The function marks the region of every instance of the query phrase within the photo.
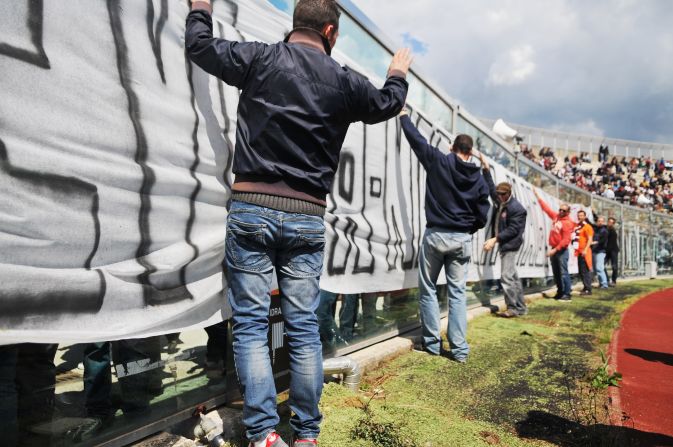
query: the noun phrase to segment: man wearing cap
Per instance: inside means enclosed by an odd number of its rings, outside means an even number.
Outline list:
[[[557,292],[553,299],[563,302],[571,302],[571,289],[572,285],[568,269],[569,250],[568,249],[571,242],[571,237],[575,227],[575,223],[570,217],[570,206],[565,203],[561,204],[558,212],[555,212],[541,197],[537,190],[534,187],[533,191],[542,209],[552,220],[552,226],[549,236],[549,248],[547,255],[550,259],[555,282],[557,287]]]
[[[524,298],[522,285],[518,276],[516,262],[517,254],[523,242],[523,236],[526,224],[527,212],[518,200],[512,196],[512,185],[506,182],[500,182],[496,188],[486,164],[484,176],[489,186],[489,192],[494,203],[492,223],[493,227],[492,231],[495,236],[487,240],[484,245],[484,250],[488,252],[498,244],[501,261],[501,284],[503,289],[507,310],[496,315],[506,318],[518,317],[527,314],[527,308]]]
[[[350,123],[360,121],[370,124],[381,122],[397,115],[404,105],[408,86],[405,78],[411,62],[409,49],[398,51],[393,57],[385,84],[378,90],[363,76],[338,64],[329,54],[337,41],[340,12],[336,0],[301,0],[296,3],[293,18],[293,29],[284,41],[273,44],[257,42],[238,42],[214,38],[210,1],[194,1],[186,23],[185,45],[190,59],[205,71],[240,89],[233,173],[232,200],[227,223],[225,252],[227,267],[228,295],[232,310],[233,351],[238,379],[244,399],[242,419],[250,447],[288,447],[275,430],[279,420],[276,406],[277,396],[268,345],[270,287],[275,273],[281,295],[281,305],[290,355],[290,425],[293,432],[292,447],[316,447],[322,416],[318,406],[323,384],[322,355],[316,311],[319,303],[319,280],[323,263],[326,201],[338,164],[340,151]]]

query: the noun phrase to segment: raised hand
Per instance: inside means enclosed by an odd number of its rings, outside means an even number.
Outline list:
[[[388,70],[389,77],[394,72],[401,73],[405,78],[413,61],[413,57],[409,48],[404,48],[397,51],[394,55]]]

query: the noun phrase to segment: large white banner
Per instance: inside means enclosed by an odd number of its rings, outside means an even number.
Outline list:
[[[203,72],[186,60],[184,52],[184,22],[189,9],[185,0],[21,0],[0,2],[0,218],[0,344],[19,342],[85,342],[144,336],[212,324],[226,317],[222,263],[239,92]],[[404,139],[397,120],[373,126],[354,124],[347,136],[326,217],[328,237],[322,288],[342,292],[371,292],[416,287],[419,246],[424,226],[424,172]],[[230,39],[278,42],[291,27],[290,19],[263,0],[229,1],[215,1],[215,35]],[[516,195],[529,210],[526,240],[519,257],[521,276],[547,276],[549,272],[544,253],[549,221],[534,203],[529,184],[495,165],[496,182],[507,179],[515,184]],[[475,235],[470,280],[498,277],[496,257],[482,255],[483,231]],[[446,151],[452,136],[415,116],[421,130]],[[337,50],[334,55],[340,62],[358,66]]]

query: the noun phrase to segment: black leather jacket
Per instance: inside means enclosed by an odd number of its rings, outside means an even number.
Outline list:
[[[235,174],[270,182],[282,180],[295,189],[323,198],[329,192],[338,164],[340,152],[349,124],[359,121],[371,124],[386,120],[397,115],[404,106],[408,87],[406,80],[397,76],[390,76],[381,90],[376,89],[367,79],[353,71],[342,67],[333,59],[322,51],[308,45],[279,42],[271,45],[258,42],[236,42],[212,37],[212,17],[204,10],[194,10],[188,15],[186,26],[186,46],[190,59],[207,72],[242,90],[239,102],[235,151],[233,170]]]

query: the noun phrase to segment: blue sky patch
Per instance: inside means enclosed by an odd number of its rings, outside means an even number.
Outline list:
[[[414,54],[421,55],[425,55],[428,50],[428,45],[424,42],[412,36],[410,33],[406,32],[407,33],[401,34],[405,45],[409,46]]]

